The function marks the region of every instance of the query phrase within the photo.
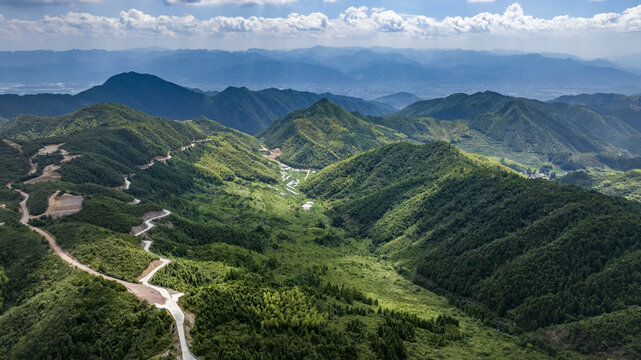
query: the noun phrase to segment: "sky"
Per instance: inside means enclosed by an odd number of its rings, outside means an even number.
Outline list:
[[[284,49],[317,46],[381,46],[415,48],[458,48],[476,50],[514,50],[528,52],[552,52],[572,54],[586,58],[596,58],[641,52],[641,1],[622,0],[438,0],[140,0],[0,0],[0,50],[69,49],[126,49],[140,47],[189,48],[239,50],[250,48]]]

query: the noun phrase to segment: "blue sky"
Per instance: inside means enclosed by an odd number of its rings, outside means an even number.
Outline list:
[[[0,0],[0,50],[94,48],[119,49],[135,47],[160,46],[171,48],[206,48],[243,49],[251,47],[276,48],[306,47],[315,45],[338,46],[378,46],[487,49],[499,49],[544,52],[562,52],[587,57],[602,57],[627,53],[641,52],[641,2],[625,0],[493,0],[394,0],[157,0]]]
[[[99,3],[58,0],[0,0],[0,13],[7,17],[26,19],[36,19],[46,15],[58,15],[73,11],[85,11],[96,15],[115,16],[119,11],[134,8],[152,15],[182,15],[191,14],[198,17],[227,16],[259,16],[272,17],[287,16],[290,12],[306,13],[318,11],[330,16],[336,16],[350,6],[382,7],[401,13],[420,14],[434,17],[457,16],[473,16],[482,11],[501,12],[516,1],[510,0],[498,0],[487,2],[469,2],[465,0],[353,0],[339,0],[332,2],[320,0],[300,0],[284,4],[270,5],[209,5],[205,6],[169,5],[162,0],[105,0]],[[639,5],[641,2],[629,0],[608,0],[600,1],[578,0],[520,0],[520,4],[527,9],[528,14],[538,17],[552,17],[558,15],[587,16],[607,12],[616,12]]]

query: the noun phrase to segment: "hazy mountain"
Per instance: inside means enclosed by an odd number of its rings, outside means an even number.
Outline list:
[[[211,50],[177,50],[143,49],[122,51],[80,50],[61,52],[44,51],[0,53],[0,85],[5,93],[73,92],[93,86],[113,74],[131,71],[153,74],[188,87],[220,91],[229,86],[254,88],[276,87],[310,91],[319,93],[330,92],[365,98],[374,98],[401,91],[411,92],[425,99],[460,92],[468,93],[490,89],[498,92],[548,100],[562,94],[604,92],[639,93],[640,75],[622,70],[606,61],[588,61],[561,55],[553,57],[533,54],[454,50],[430,50],[375,48],[317,48],[276,51],[254,49],[238,52]]]
[[[126,105],[155,116],[161,116],[176,120],[194,119],[203,116],[214,119],[227,126],[250,133],[255,133],[263,129],[277,118],[297,109],[305,108],[324,97],[332,99],[349,110],[371,115],[381,115],[394,111],[392,107],[385,104],[365,101],[361,99],[330,94],[319,94],[289,90],[268,89],[254,92],[247,89],[230,87],[212,96],[177,85],[152,75],[129,72],[111,77],[103,84],[74,95],[45,94],[39,95],[0,95],[0,116],[9,118],[21,113],[48,116],[57,116],[77,110],[84,106],[102,102],[114,102]]]
[[[307,109],[296,111],[275,121],[266,129],[257,135],[271,148],[280,147],[282,151],[279,159],[285,163],[295,166],[302,167],[321,168],[347,156],[391,142],[406,139],[404,136],[388,128],[368,122],[348,112],[326,99],[322,99]]]
[[[610,57],[609,60],[622,67],[628,69],[637,73],[641,73],[641,53],[633,53],[629,54],[621,55]]]
[[[406,92],[401,92],[397,93],[379,97],[373,100],[376,102],[387,104],[397,109],[401,109],[413,103],[424,100],[414,95]]]

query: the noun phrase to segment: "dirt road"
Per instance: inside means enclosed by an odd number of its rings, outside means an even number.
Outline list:
[[[36,232],[45,238],[55,253],[72,266],[93,275],[102,277],[107,280],[115,281],[123,285],[132,293],[142,300],[146,300],[152,304],[165,304],[165,298],[156,290],[140,284],[131,283],[102,274],[82,264],[58,245],[53,235],[42,229],[29,225],[30,216],[27,205],[28,194],[16,189],[24,199],[20,203],[21,218],[20,222],[25,225],[30,229]]]

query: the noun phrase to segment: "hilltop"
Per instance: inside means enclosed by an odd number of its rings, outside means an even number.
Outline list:
[[[269,127],[257,135],[271,148],[282,147],[282,152],[278,159],[288,164],[301,167],[321,168],[347,156],[391,142],[405,139],[405,136],[385,127],[368,122],[357,116],[350,113],[326,99],[322,99],[307,109],[294,112],[273,122]]]
[[[478,152],[480,148],[495,156],[514,158],[514,154],[533,154],[539,157],[538,163],[548,162],[567,169],[573,169],[604,162],[615,153],[630,157],[641,154],[637,143],[640,133],[617,117],[603,115],[585,106],[552,102],[548,103],[530,99],[511,97],[488,91],[471,95],[457,94],[442,98],[417,102],[385,118],[369,117],[370,120],[396,129],[411,128],[418,130],[411,133],[413,138],[433,138],[436,133],[451,133],[453,128],[457,129],[457,133],[465,135],[454,144],[468,151]],[[582,154],[593,154],[594,161]],[[447,121],[455,121],[455,124],[446,124]],[[413,126],[411,118],[416,118]],[[435,117],[438,121],[428,120]]]
[[[499,109],[511,99],[509,97],[490,91],[469,95],[461,93],[453,94],[446,97],[420,101],[413,103],[401,110],[394,113],[395,116],[429,117],[445,120],[468,119],[476,115],[495,111]]]

